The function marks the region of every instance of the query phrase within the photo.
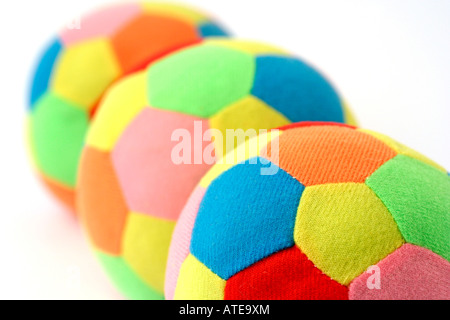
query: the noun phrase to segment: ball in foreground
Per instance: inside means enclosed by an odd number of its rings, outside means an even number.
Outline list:
[[[111,89],[103,102],[88,134],[80,166],[79,205],[81,220],[98,255],[114,281],[125,295],[132,298],[163,298],[165,268],[171,236],[177,219],[189,196],[201,178],[213,164],[201,156],[212,146],[215,151],[225,149],[218,138],[212,143],[209,128],[226,136],[226,129],[268,129],[302,120],[331,120],[339,122],[348,121],[348,116],[337,93],[325,78],[307,64],[280,49],[263,44],[246,41],[212,39],[190,47],[161,59],[143,71],[127,77]],[[182,155],[189,160],[179,163],[172,158],[173,152],[181,142],[188,144]],[[174,140],[174,133],[181,131],[190,139]]]
[[[168,262],[165,293],[168,299],[427,299],[450,299],[450,179],[444,169],[418,153],[380,134],[352,127],[326,123],[304,123],[281,129],[278,135],[274,135],[253,154],[236,165],[217,165],[202,179],[180,217],[174,233]],[[270,175],[263,175],[261,170],[268,167],[278,168]]]
[[[29,100],[29,118],[28,125],[30,148],[34,164],[40,176],[50,190],[69,207],[74,208],[74,191],[80,154],[88,127],[105,90],[116,80],[139,69],[168,53],[198,42],[204,37],[225,35],[225,32],[205,15],[194,10],[177,5],[147,2],[120,4],[99,10],[62,30],[53,42],[46,50],[40,60],[34,75]]]

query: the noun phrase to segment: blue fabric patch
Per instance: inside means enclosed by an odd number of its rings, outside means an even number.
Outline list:
[[[344,122],[344,116],[339,96],[326,79],[311,67],[298,59],[278,56],[259,56],[256,60],[256,69],[255,82],[252,90],[252,94],[265,102],[280,112],[293,122],[306,121],[321,121]]]
[[[56,60],[63,47],[60,41],[56,38],[50,45],[44,53],[39,62],[32,79],[32,83],[30,95],[29,100],[29,109],[33,110],[35,102],[47,91],[48,86],[51,74]]]
[[[293,234],[297,212],[301,196],[305,187],[299,182],[287,173],[267,160],[257,157],[237,165],[227,171],[214,180],[207,190],[199,209],[193,230],[190,251],[194,256],[217,275],[226,280],[254,263],[279,251],[294,246]],[[275,175],[261,175],[261,170],[270,166],[278,168]]]
[[[199,31],[201,36],[204,37],[217,37],[228,36],[228,33],[225,31],[219,26],[215,24],[211,23],[205,23],[201,25],[200,24]]]

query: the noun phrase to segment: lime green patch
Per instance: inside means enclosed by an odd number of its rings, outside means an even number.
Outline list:
[[[70,187],[74,187],[76,182],[76,177],[79,158],[83,145],[84,137],[88,127],[88,116],[85,111],[74,105],[67,102],[51,93],[48,93],[40,99],[31,117],[30,126],[30,141],[37,166],[41,170],[48,176],[61,183]]]
[[[109,255],[96,251],[97,256],[106,270],[108,274],[118,288],[128,299],[137,300],[162,300],[165,298],[163,294],[154,290],[143,282],[128,266],[122,258]]]
[[[400,231],[407,242],[427,248],[449,260],[450,256],[450,178],[445,174],[422,162],[404,155],[398,155],[379,168],[372,176],[367,179],[366,183],[379,197],[390,211],[398,225]]]
[[[229,105],[236,102],[249,94],[253,84],[256,65],[254,58],[249,54],[220,46],[206,45],[199,45],[168,57],[153,65],[149,70],[149,82],[148,86],[150,105],[155,108],[181,112],[187,114],[204,118],[210,117]]]

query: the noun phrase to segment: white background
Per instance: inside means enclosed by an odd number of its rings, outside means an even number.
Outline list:
[[[350,103],[362,126],[384,133],[423,153],[449,169],[450,165],[450,110],[450,0],[201,0],[185,0],[214,14],[239,37],[260,40],[284,47],[313,63],[331,79]],[[1,110],[0,197],[0,298],[102,299],[120,298],[91,254],[81,231],[77,224],[43,189],[30,170],[24,147],[25,94],[31,68],[40,49],[62,25],[79,15],[96,7],[105,1],[85,0],[68,1],[54,0],[4,1],[0,4],[0,106]]]

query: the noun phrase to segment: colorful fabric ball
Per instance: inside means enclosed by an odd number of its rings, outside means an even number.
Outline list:
[[[333,87],[316,71],[307,64],[278,48],[248,41],[211,39],[168,56],[151,65],[145,70],[131,75],[112,88],[106,96],[89,131],[80,166],[79,203],[80,216],[95,250],[111,276],[123,293],[129,298],[163,298],[165,268],[170,240],[177,219],[189,196],[201,178],[214,163],[204,161],[203,155],[208,149],[217,152],[225,149],[225,141],[212,138],[223,132],[225,137],[227,129],[268,129],[300,120],[333,120],[339,122],[349,121],[349,115]],[[189,145],[183,156],[189,160],[178,164],[172,156],[178,145],[185,142]],[[173,134],[182,131],[190,140],[181,139]]]
[[[83,18],[61,31],[42,56],[34,74],[29,100],[29,117],[28,126],[32,157],[36,168],[46,185],[56,196],[70,207],[74,209],[74,191],[80,154],[88,127],[105,90],[115,81],[123,76],[144,68],[147,64],[168,53],[198,42],[204,37],[225,35],[224,31],[207,16],[194,10],[177,5],[151,2],[147,3],[127,3],[105,8]]]
[[[238,152],[238,160],[235,165],[217,164],[202,179],[186,205],[174,232],[168,263],[165,292],[168,299],[390,299],[450,299],[450,179],[444,169],[420,154],[381,134],[349,126],[329,123],[301,123],[282,128],[277,132],[251,140],[246,147],[253,152]]]

